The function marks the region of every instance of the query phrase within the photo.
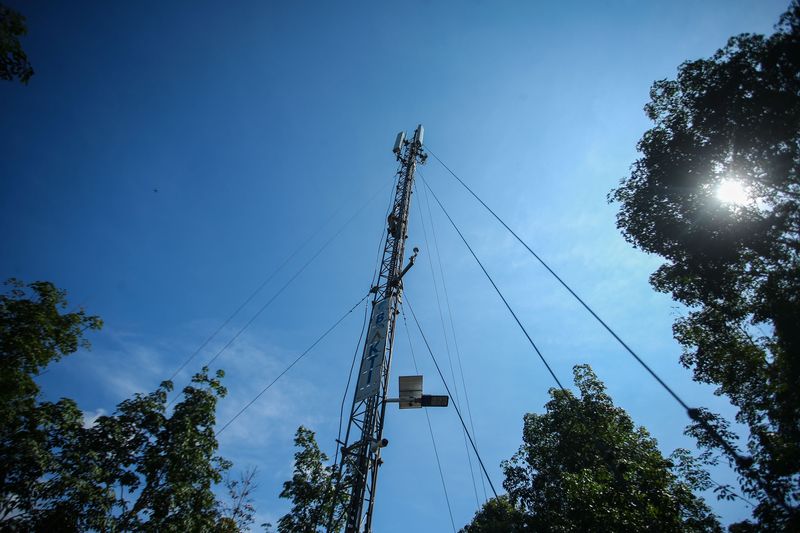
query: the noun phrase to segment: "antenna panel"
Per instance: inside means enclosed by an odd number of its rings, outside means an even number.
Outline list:
[[[402,149],[403,143],[405,139],[405,133],[406,132],[402,131],[397,134],[394,146],[392,151],[396,154],[399,154]]]

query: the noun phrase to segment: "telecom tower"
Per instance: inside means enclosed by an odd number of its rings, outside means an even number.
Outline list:
[[[345,533],[371,532],[379,469],[381,464],[381,449],[389,443],[383,436],[384,420],[387,402],[401,401],[401,407],[420,407],[438,399],[446,405],[447,397],[422,397],[421,376],[411,377],[413,391],[401,391],[401,399],[387,399],[393,344],[402,291],[402,277],[413,266],[417,251],[416,247],[407,265],[403,269],[404,249],[407,232],[410,201],[416,164],[423,164],[427,157],[422,148],[423,127],[419,124],[411,139],[406,139],[405,131],[398,133],[393,150],[399,163],[397,188],[387,221],[387,234],[377,283],[373,288],[372,311],[358,375],[345,441],[338,443],[341,447],[339,490],[349,495],[345,516]]]

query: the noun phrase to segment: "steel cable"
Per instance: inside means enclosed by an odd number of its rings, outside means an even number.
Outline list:
[[[297,357],[276,377],[226,423],[216,432],[216,436],[220,434],[228,427],[252,405],[282,377],[288,372],[329,334],[369,296],[370,292],[368,292],[362,298],[345,313],[331,326],[321,335],[304,351]]]

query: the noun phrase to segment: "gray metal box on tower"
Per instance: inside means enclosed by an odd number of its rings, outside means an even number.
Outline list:
[[[399,376],[399,409],[416,408],[422,408],[423,384],[423,376],[418,375],[414,376]]]

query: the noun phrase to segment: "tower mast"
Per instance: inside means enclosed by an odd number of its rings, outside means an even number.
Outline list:
[[[373,289],[372,312],[358,375],[345,441],[341,443],[340,490],[349,494],[345,511],[345,533],[371,532],[379,468],[381,464],[381,449],[389,442],[383,438],[384,421],[394,338],[402,291],[402,278],[413,263],[416,254],[410,258],[409,265],[403,270],[404,249],[407,233],[410,201],[416,164],[424,164],[426,157],[422,149],[423,127],[419,125],[410,140],[405,138],[405,132],[399,132],[393,150],[399,162],[398,181],[390,213],[387,220],[387,234],[377,284]]]

